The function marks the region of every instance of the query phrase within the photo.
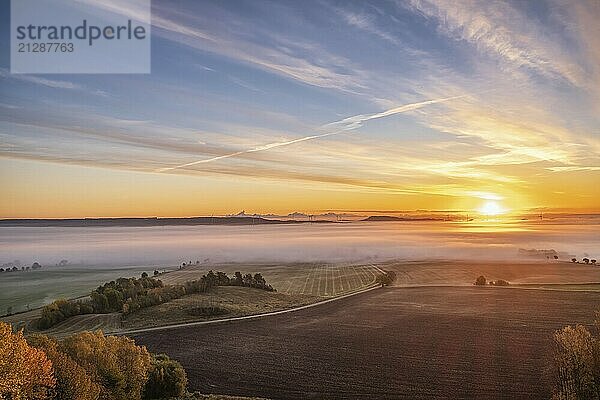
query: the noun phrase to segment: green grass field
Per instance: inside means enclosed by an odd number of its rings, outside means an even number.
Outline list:
[[[13,313],[35,308],[48,304],[59,298],[72,298],[89,295],[92,290],[101,284],[115,279],[119,277],[127,277],[140,276],[142,272],[152,273],[154,268],[147,266],[135,266],[115,268],[99,267],[66,266],[68,267],[45,267],[40,270],[23,272],[0,273],[0,315],[6,315],[8,307],[12,307]]]

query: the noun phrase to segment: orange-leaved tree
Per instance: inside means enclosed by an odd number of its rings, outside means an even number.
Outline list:
[[[84,332],[76,334],[65,339],[60,344],[60,350],[66,354],[87,371],[92,380],[101,386],[100,400],[129,400],[140,399],[151,367],[151,356],[145,347],[135,345],[134,340],[124,337],[106,336],[100,331],[95,332]]]
[[[14,333],[10,325],[0,321],[0,399],[23,400],[42,400],[50,398],[51,392],[56,382],[53,374],[52,363],[43,351],[28,345],[21,331]]]
[[[49,359],[52,361],[56,382],[55,392],[57,400],[98,400],[101,390],[101,386],[95,382],[85,369],[78,364],[68,355],[62,352],[57,341],[46,336],[42,335],[33,335],[27,339],[28,343],[33,346],[44,351]]]

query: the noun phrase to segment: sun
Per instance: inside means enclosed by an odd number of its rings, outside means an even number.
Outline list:
[[[494,216],[502,214],[506,212],[506,210],[501,206],[499,202],[493,200],[489,200],[484,203],[478,210],[481,214],[489,216]]]

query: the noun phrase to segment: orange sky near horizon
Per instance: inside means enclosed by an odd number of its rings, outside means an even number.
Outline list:
[[[491,199],[509,213],[521,213],[536,208],[559,209],[572,212],[598,212],[598,188],[581,176],[582,183],[573,179],[551,183],[537,182],[530,192],[510,192],[501,187],[494,191],[492,187],[463,187],[465,196],[424,193],[406,194],[383,189],[372,190],[336,185],[309,184],[285,181],[253,179],[241,180],[225,176],[194,176],[137,172],[14,160],[0,160],[1,172],[0,177],[3,195],[0,199],[0,218],[60,218],[157,216],[162,217],[176,217],[231,214],[244,210],[248,213],[285,214],[292,212],[321,213],[328,210],[456,210],[474,214]],[[576,193],[581,184],[591,189],[588,193]]]

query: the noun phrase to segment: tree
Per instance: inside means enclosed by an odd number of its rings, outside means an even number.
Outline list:
[[[590,261],[589,258],[583,258],[582,260],[585,264],[589,264]]]
[[[147,278],[148,276],[149,275],[145,272],[144,271],[141,275],[141,278]]]
[[[154,276],[158,276],[159,275],[159,271],[158,270],[154,270],[153,274]]]
[[[136,346],[134,340],[124,337],[106,336],[100,331],[95,332],[83,332],[64,339],[61,345],[61,349],[76,362],[81,366],[94,378],[95,382],[103,386],[101,400],[131,400],[140,399],[146,382],[151,364],[151,356],[144,346]]]
[[[52,363],[44,352],[28,345],[21,331],[13,334],[12,327],[4,322],[0,322],[0,399],[23,400],[49,399],[50,392],[56,383],[52,370]]]
[[[381,274],[376,277],[376,282],[382,286],[387,286],[391,284],[395,279],[395,273],[391,271],[386,271],[385,273]]]
[[[474,284],[478,286],[482,286],[486,285],[487,282],[485,277],[482,275],[476,279],[476,280]]]
[[[554,333],[555,352],[554,352],[553,375],[555,379],[554,399],[600,399],[600,338],[593,336],[582,324],[575,327],[568,326]]]
[[[557,260],[559,259],[558,255],[554,255],[553,257],[556,261]]]
[[[149,375],[144,391],[144,399],[159,399],[183,396],[186,392],[187,382],[187,377],[184,369],[179,362],[170,359],[167,355],[161,354],[152,356],[152,364]]]
[[[242,286],[243,284],[243,277],[241,273],[242,272],[237,271],[234,273],[234,277],[231,281],[231,284],[235,286]]]
[[[571,259],[572,263],[576,263],[577,261],[577,259],[575,258],[573,258]]]
[[[35,335],[27,339],[29,344],[43,351],[52,362],[56,381],[56,400],[98,400],[102,386],[95,382],[85,369],[78,364],[70,357],[60,350],[58,342],[43,335]]]
[[[597,260],[596,259],[592,259],[591,262],[594,266],[597,262]]]

